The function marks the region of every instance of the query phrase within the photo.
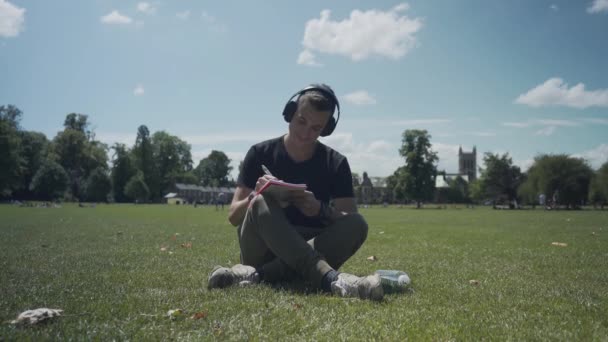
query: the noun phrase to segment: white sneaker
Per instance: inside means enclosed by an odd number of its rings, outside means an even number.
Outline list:
[[[224,288],[236,284],[243,286],[260,282],[259,275],[254,267],[240,264],[236,264],[230,268],[216,266],[212,271],[208,278],[208,289],[219,288]]]
[[[381,283],[381,277],[377,274],[370,275],[365,277],[360,277],[350,274],[344,273],[340,273],[337,280],[331,283],[332,293],[345,297],[358,297],[362,299],[369,299],[379,301],[383,299],[384,293]]]

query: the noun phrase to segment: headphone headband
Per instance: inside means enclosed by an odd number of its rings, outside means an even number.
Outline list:
[[[283,111],[283,116],[288,123],[297,109],[297,102],[301,96],[307,92],[314,91],[318,91],[320,92],[333,102],[334,107],[331,113],[331,116],[320,136],[327,136],[331,134],[335,128],[340,118],[340,104],[333,90],[327,84],[312,84],[300,90],[290,97]],[[337,118],[334,118],[334,114],[337,109]]]

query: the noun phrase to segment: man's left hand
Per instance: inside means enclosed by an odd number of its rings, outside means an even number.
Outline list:
[[[289,202],[297,208],[306,216],[314,216],[318,215],[321,205],[321,201],[317,200],[312,192],[308,191],[295,191],[290,195]]]

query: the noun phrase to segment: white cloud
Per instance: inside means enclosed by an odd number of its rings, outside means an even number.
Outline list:
[[[213,145],[225,143],[243,142],[252,143],[256,143],[260,141],[267,140],[269,136],[275,136],[271,133],[258,132],[254,133],[248,132],[235,132],[230,134],[220,134],[190,135],[186,135],[180,136],[181,139],[187,142],[192,145]]]
[[[144,95],[145,91],[143,86],[142,84],[138,84],[133,91],[133,93],[135,96],[139,96]]]
[[[110,13],[106,15],[101,17],[100,20],[102,23],[109,24],[130,24],[133,20],[129,17],[121,14],[117,11],[115,10]]]
[[[400,143],[392,143],[385,140],[378,140],[367,143],[359,143],[354,140],[352,133],[339,133],[322,139],[322,141],[343,154],[347,157],[352,171],[361,174],[366,171],[370,176],[386,177],[392,175],[397,168],[405,164],[404,158],[399,155]],[[458,153],[459,145],[453,145],[434,142],[431,149],[437,153],[439,158],[438,169],[450,172],[458,172]]]
[[[15,37],[23,30],[24,16],[26,9],[24,8],[20,8],[5,0],[0,0],[0,37]]]
[[[309,20],[306,24],[302,44],[305,51],[345,56],[355,61],[364,60],[374,55],[394,59],[398,59],[404,56],[417,45],[417,39],[415,35],[422,27],[423,20],[419,18],[410,19],[402,13],[408,9],[408,4],[401,4],[387,11],[375,10],[362,11],[357,9],[352,11],[349,18],[339,21],[332,20],[330,17],[331,11],[326,9],[321,12],[319,18]]]
[[[492,137],[496,136],[496,133],[492,132],[482,131],[478,131],[476,132],[471,132],[471,135],[481,137]]]
[[[297,63],[301,65],[316,66],[322,66],[322,64],[321,64],[316,61],[316,57],[313,53],[308,50],[304,50],[299,54],[298,58]]]
[[[201,17],[205,22],[210,23],[215,23],[216,21],[215,17],[211,15],[205,11],[203,11],[201,15]]]
[[[556,128],[555,126],[548,126],[543,128],[542,128],[535,133],[536,135],[549,136],[553,134],[555,132]]]
[[[151,4],[147,2],[139,2],[136,7],[137,9],[137,11],[150,15],[156,13],[156,7],[155,7]]]
[[[550,10],[551,9],[554,11],[558,11],[559,9],[559,7],[555,4],[551,4],[550,6]]]
[[[126,145],[130,148],[132,147],[136,139],[136,133],[131,133],[109,132],[96,132],[96,139],[106,144],[111,147],[115,143],[121,143]]]
[[[366,151],[370,153],[385,153],[389,151],[392,151],[393,147],[391,144],[383,140],[377,140],[379,141],[374,141],[367,146]]]
[[[608,0],[594,0],[591,5],[587,8],[587,12],[590,13],[608,12]]]
[[[323,143],[327,144],[347,157],[352,171],[361,175],[365,171],[371,176],[385,177],[390,175],[400,166],[404,164],[403,158],[398,155],[398,147],[384,140],[378,140],[367,143],[359,143],[354,140],[352,133],[338,133],[321,139]]]
[[[502,124],[503,126],[520,128],[524,128],[528,127],[533,123],[529,122],[503,122]]]
[[[395,121],[388,123],[391,125],[408,126],[422,126],[440,124],[449,123],[453,121],[449,119],[412,119],[410,120],[403,120]]]
[[[608,144],[601,144],[595,148],[575,154],[572,156],[586,159],[590,163],[593,168],[597,169],[604,163],[608,162]]]
[[[542,84],[530,90],[526,93],[519,96],[514,102],[535,107],[554,105],[560,105],[582,109],[593,106],[604,107],[608,107],[608,89],[603,89],[587,91],[583,83],[579,83],[571,88],[560,78],[555,77],[549,79]]]
[[[537,123],[541,125],[555,126],[564,127],[573,127],[580,126],[580,123],[574,121],[566,120],[546,119],[542,119],[540,120],[536,120]]]
[[[402,3],[397,5],[391,9],[396,12],[400,12],[408,10],[410,8],[408,3]]]
[[[402,120],[391,118],[376,119],[368,118],[353,118],[348,120],[348,126],[358,130],[368,130],[372,128],[391,128],[414,129],[427,129],[427,126],[436,125],[442,125],[453,121],[449,119],[434,118],[424,119],[416,119]],[[369,112],[368,117],[375,117],[378,115]]]
[[[458,172],[458,151],[461,146],[434,142],[432,145],[432,150],[436,152],[439,158],[438,167],[437,165],[438,170],[444,170],[449,173],[454,173]]]
[[[458,131],[458,134],[441,132],[442,133],[433,134],[433,137],[442,137],[440,138],[455,137],[471,136],[480,137],[494,137],[497,135],[495,132],[485,131]]]
[[[179,19],[184,20],[188,20],[190,16],[191,12],[190,10],[186,10],[181,12],[176,13],[176,17]]]
[[[367,91],[363,90],[359,90],[361,91],[357,91],[344,95],[343,97],[346,102],[356,105],[367,105],[376,104],[376,99],[370,95]]]
[[[226,27],[218,22],[216,18],[204,10],[201,15],[202,20],[204,21],[211,30],[218,32],[224,32],[226,31]]]
[[[593,124],[608,125],[608,119],[598,118],[582,118],[581,121]]]
[[[530,120],[523,122],[505,122],[501,123],[503,126],[519,128],[525,128],[533,126],[547,126],[570,127],[576,127],[581,126],[580,122],[570,120],[552,119],[538,119],[534,120]]]
[[[544,126],[535,132],[535,135],[549,136],[555,133],[558,127],[578,127],[583,125],[579,122],[569,120],[553,119],[537,119],[535,120],[530,120],[523,122],[506,122],[500,123],[504,126],[518,128],[525,128],[539,126]]]
[[[534,159],[532,158],[528,158],[530,159],[520,160],[513,160],[513,164],[517,166],[519,166],[522,171],[527,172],[532,165],[534,164]]]

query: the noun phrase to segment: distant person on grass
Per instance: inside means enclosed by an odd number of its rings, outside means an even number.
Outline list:
[[[344,297],[359,297],[363,299],[381,300],[384,294],[378,274],[362,277],[336,271],[361,247],[367,236],[368,226],[364,218],[358,213],[353,191],[351,170],[347,160],[343,155],[318,141],[319,136],[328,136],[334,131],[340,115],[339,102],[331,88],[323,84],[314,84],[299,91],[290,98],[283,111],[283,118],[289,123],[287,135],[264,141],[252,146],[246,154],[229,212],[229,221],[237,227],[242,263],[229,268],[216,266],[209,276],[208,288],[222,288],[233,285],[264,282],[272,283],[302,279],[314,287]],[[272,178],[294,183],[306,183],[307,191],[293,192],[287,203],[279,203],[273,198],[264,194],[255,196],[255,192]],[[266,175],[261,166],[266,166],[273,175]]]
[[[217,196],[216,201],[216,209],[217,211],[220,205],[221,207],[221,209],[224,210],[224,205],[226,200],[225,199],[226,196],[225,196],[224,192],[220,192]]]

